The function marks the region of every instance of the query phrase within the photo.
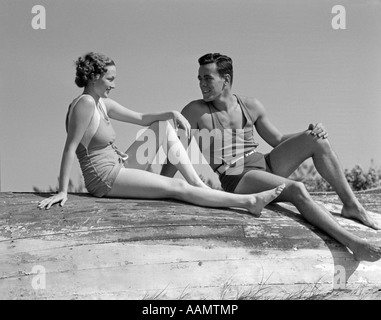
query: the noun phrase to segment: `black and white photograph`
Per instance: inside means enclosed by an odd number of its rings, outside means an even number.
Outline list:
[[[242,301],[265,300],[381,300],[381,0],[41,0],[0,0],[1,71],[0,176],[0,300],[134,300],[138,319],[148,317],[236,316],[243,314]]]

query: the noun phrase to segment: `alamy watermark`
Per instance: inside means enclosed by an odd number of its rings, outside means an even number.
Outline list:
[[[333,286],[333,290],[344,290],[346,287],[346,283],[347,279],[346,274],[346,269],[341,265],[335,265],[334,268]]]
[[[32,277],[31,285],[33,289],[37,291],[46,289],[46,270],[44,266],[40,265],[34,265],[31,272],[32,274],[36,274]]]
[[[226,129],[222,130],[216,129],[211,130],[203,129],[191,129],[191,136],[196,140],[197,144],[192,144],[190,139],[185,135],[185,130],[181,129],[177,130],[177,136],[168,134],[166,129],[168,125],[165,121],[159,123],[159,128],[158,132],[150,128],[139,130],[136,136],[136,141],[141,142],[136,151],[136,159],[138,163],[142,165],[149,164],[164,164],[168,161],[173,164],[206,164],[210,163],[216,167],[221,166],[221,169],[228,174],[240,174],[243,169],[243,161],[248,155],[253,153],[257,145],[253,140],[247,138],[244,129]],[[160,146],[164,149],[165,156],[158,152]]]
[[[337,14],[332,18],[331,25],[334,30],[346,29],[346,10],[344,6],[340,5],[336,5],[332,8],[331,13],[333,14]]]
[[[336,15],[331,19],[331,25],[334,30],[346,30],[346,8],[342,5],[336,5],[331,8],[331,13]],[[32,8],[31,13],[34,14],[31,23],[32,28],[36,30],[46,29],[46,8],[42,5],[34,5]]]
[[[46,10],[44,6],[40,5],[36,5],[32,7],[31,13],[34,14],[35,14],[32,19],[31,24],[32,28],[36,30],[42,29],[46,29]]]

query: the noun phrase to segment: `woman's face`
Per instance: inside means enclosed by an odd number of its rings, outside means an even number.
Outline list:
[[[114,65],[111,65],[107,67],[107,71],[100,77],[94,82],[94,90],[95,92],[99,97],[106,98],[108,97],[111,90],[115,88],[116,68]]]

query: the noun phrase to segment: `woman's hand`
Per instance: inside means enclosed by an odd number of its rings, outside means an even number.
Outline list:
[[[308,130],[311,130],[311,132],[310,134],[316,137],[324,139],[328,138],[328,134],[325,129],[322,123],[321,123],[314,124],[309,124]]]
[[[186,137],[190,137],[190,132],[191,128],[190,124],[186,118],[179,112],[177,111],[173,111],[173,119],[176,131],[178,130],[178,128],[185,130]]]
[[[65,206],[64,205],[68,198],[66,192],[59,192],[59,193],[55,195],[43,200],[39,202],[38,206],[40,209],[44,208],[48,209],[54,204],[59,202],[60,204],[60,206]]]

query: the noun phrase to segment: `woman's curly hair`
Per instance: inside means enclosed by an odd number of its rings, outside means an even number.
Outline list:
[[[76,66],[76,73],[75,82],[77,86],[81,88],[86,87],[89,82],[92,81],[107,72],[107,66],[115,65],[114,61],[108,57],[100,53],[90,52],[83,56],[84,57],[79,57],[77,61],[75,62]]]

